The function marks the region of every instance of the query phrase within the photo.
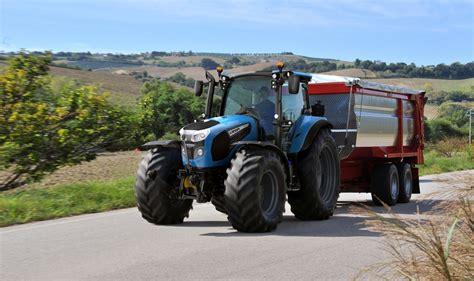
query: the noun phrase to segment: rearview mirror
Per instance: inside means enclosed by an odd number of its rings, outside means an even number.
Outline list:
[[[296,75],[291,75],[288,79],[288,90],[290,94],[298,94],[299,92],[300,81],[300,77]]]
[[[203,89],[203,81],[195,81],[194,90],[194,94],[196,97],[200,97],[202,95]]]

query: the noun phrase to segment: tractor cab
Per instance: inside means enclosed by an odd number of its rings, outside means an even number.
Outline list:
[[[208,71],[206,74],[208,89],[206,113],[204,115],[210,118],[223,116],[242,115],[246,115],[251,117],[256,121],[257,137],[257,141],[269,141],[283,149],[282,145],[287,134],[292,126],[301,115],[310,113],[310,109],[307,93],[307,84],[311,79],[310,75],[303,73],[287,71],[283,71],[283,64],[280,63],[278,71],[268,72],[259,72],[234,75],[223,72],[222,68],[218,68],[218,82]],[[216,86],[222,90],[219,104],[215,104],[215,99],[214,90]],[[201,96],[203,82],[197,80],[195,88],[195,95]]]

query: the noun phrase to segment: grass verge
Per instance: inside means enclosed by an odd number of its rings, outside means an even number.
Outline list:
[[[425,151],[424,156],[425,161],[424,165],[419,166],[420,171],[420,175],[438,174],[441,173],[457,171],[474,169],[474,152],[464,151],[453,153],[450,157],[442,155],[436,151]]]
[[[92,213],[116,209],[135,206],[134,189],[133,190],[134,180],[133,176],[124,178],[102,182],[91,182],[66,185],[62,185],[46,188],[37,188],[6,192],[0,193],[0,226],[4,226],[63,217],[88,213]]]

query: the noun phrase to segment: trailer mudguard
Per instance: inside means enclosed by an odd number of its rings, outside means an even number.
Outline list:
[[[316,136],[321,128],[332,128],[332,124],[324,117],[318,117],[306,115],[302,115],[296,122],[292,128],[289,133],[289,140],[291,144],[288,150],[288,154],[296,154],[307,149],[313,141]]]
[[[286,176],[287,184],[289,184],[291,180],[289,162],[287,157],[283,151],[280,148],[273,144],[268,142],[252,141],[241,141],[234,143],[234,147],[238,147],[238,148],[231,157],[234,157],[235,153],[246,148],[268,149],[274,151],[280,157],[283,164],[284,164]]]

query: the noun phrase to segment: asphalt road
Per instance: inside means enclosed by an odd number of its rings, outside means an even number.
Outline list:
[[[180,226],[155,226],[143,221],[135,208],[8,227],[0,229],[1,265],[0,280],[65,280],[78,279],[101,280],[216,279],[326,279],[346,280],[353,278],[360,269],[384,258],[380,243],[383,238],[378,234],[369,231],[361,224],[365,218],[350,213],[348,206],[361,202],[371,205],[369,194],[341,194],[335,216],[326,221],[303,222],[294,218],[287,207],[284,219],[275,232],[260,234],[249,234],[237,233],[226,220],[226,215],[216,212],[211,204],[195,204],[189,218]],[[417,203],[399,204],[394,208],[399,214],[408,215],[415,213],[418,204],[422,211],[431,208],[426,201],[422,200]],[[439,189],[442,184],[433,182],[429,176],[421,180],[423,194]],[[374,207],[378,212],[384,212],[382,207]]]

